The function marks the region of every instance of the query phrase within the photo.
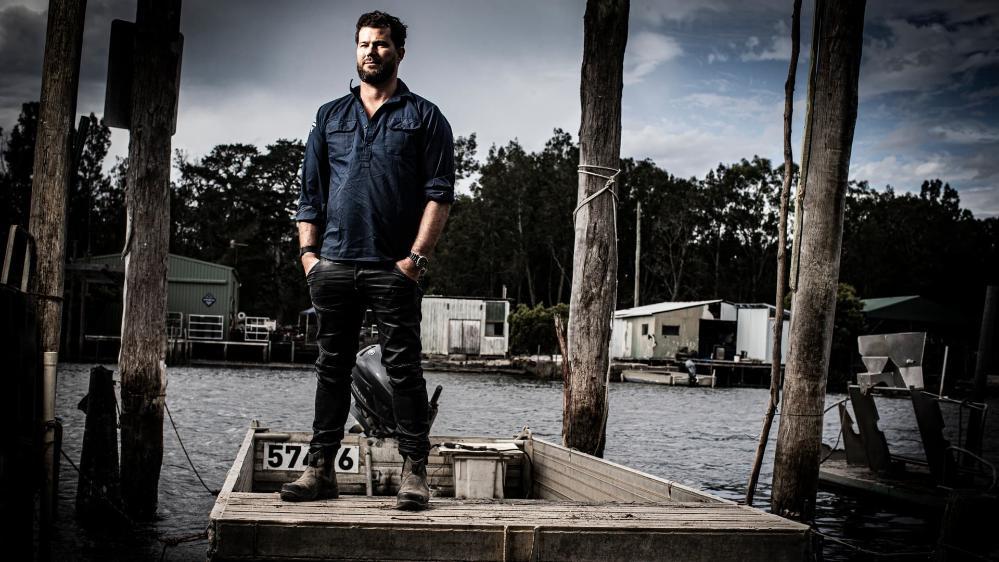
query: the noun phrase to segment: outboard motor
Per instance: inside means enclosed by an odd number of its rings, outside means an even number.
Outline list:
[[[393,391],[389,376],[381,361],[382,354],[380,345],[372,345],[363,349],[357,354],[355,364],[351,374],[351,392],[354,398],[350,412],[361,426],[366,436],[377,438],[388,438],[396,436],[396,423],[393,410]],[[432,426],[438,410],[438,400],[443,388],[438,385],[429,403],[429,425]]]

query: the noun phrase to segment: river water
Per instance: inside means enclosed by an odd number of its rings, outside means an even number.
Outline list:
[[[744,495],[768,394],[766,389],[734,388],[690,388],[628,383],[612,383],[605,458],[618,463],[739,501]],[[299,370],[237,369],[173,367],[168,372],[167,404],[191,459],[210,489],[219,489],[249,425],[255,419],[276,430],[310,430],[315,380],[309,367]],[[164,458],[160,480],[158,521],[125,529],[97,532],[84,529],[73,519],[77,475],[68,462],[62,461],[54,559],[67,560],[205,560],[206,538],[164,548],[162,540],[197,534],[205,530],[214,499],[194,475],[167,418],[164,429]],[[562,383],[501,375],[427,372],[428,389],[440,383],[444,388],[433,434],[512,437],[527,424],[537,437],[560,443],[562,399]],[[940,529],[938,519],[906,513],[819,491],[816,524],[820,531],[878,552],[925,552],[932,549]],[[63,449],[75,463],[79,462],[85,417],[76,405],[87,392],[90,364],[60,364],[58,377],[57,412],[64,426]],[[923,455],[909,400],[877,399],[881,425],[894,454]],[[775,422],[760,480],[756,506],[767,508],[777,427]],[[825,560],[865,559],[842,546],[825,543]],[[824,440],[832,445],[839,431],[835,408],[826,415]],[[986,457],[997,459],[997,419],[990,417]],[[944,412],[950,427],[956,425],[956,410]],[[828,405],[845,396],[829,394]]]

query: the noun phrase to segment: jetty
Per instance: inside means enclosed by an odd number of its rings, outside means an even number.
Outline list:
[[[800,561],[809,553],[810,527],[685,486],[533,437],[528,431],[513,439],[481,437],[433,437],[427,472],[433,496],[428,511],[406,512],[393,509],[403,464],[393,441],[348,434],[336,459],[341,495],[339,499],[297,503],[282,502],[277,492],[281,484],[295,478],[308,447],[309,433],[273,431],[251,426],[246,435],[209,518],[209,561],[259,560],[540,560],[621,561],[669,559],[716,561]]]

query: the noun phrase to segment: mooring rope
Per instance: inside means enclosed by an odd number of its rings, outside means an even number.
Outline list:
[[[83,474],[78,465],[68,456],[64,450],[60,449],[61,455],[79,475],[89,489],[97,493],[98,498],[102,500],[121,517],[123,521],[131,527],[135,528],[141,525],[128,515],[123,506],[109,497],[102,487],[96,485],[87,476]],[[176,546],[183,543],[208,539],[208,530],[206,526],[206,529],[198,533],[175,536],[157,536],[155,539],[163,545],[160,559],[163,560],[165,556],[167,548]]]
[[[617,193],[613,190],[613,186],[616,182],[617,178],[621,171],[621,169],[595,165],[582,164],[578,166],[578,173],[601,178],[607,180],[604,186],[582,200],[573,211],[573,221],[574,225],[579,210],[597,197],[605,192],[609,192],[613,197],[612,202],[614,211],[613,215],[616,235],[616,205],[618,198]],[[606,175],[589,170],[588,168],[613,172],[612,175]]]
[[[825,540],[841,545],[853,551],[867,556],[879,558],[893,558],[928,557],[933,555],[935,551],[919,551],[897,552],[880,552],[869,550],[853,544],[846,540],[837,538],[827,534],[823,533],[812,526],[811,531]]]
[[[182,450],[185,455],[192,470],[202,485],[211,495],[216,496],[220,493],[220,490],[211,490],[205,482],[196,468],[183,442],[166,401],[164,399],[164,407],[168,415],[169,419]]]
[[[136,526],[136,522],[125,512],[124,507],[107,495],[104,487],[96,485],[92,480],[82,473],[82,471],[66,453],[65,451],[60,448],[60,453],[64,459],[68,461],[73,469],[77,472],[79,477],[83,480],[90,490],[96,493],[99,499],[103,500],[109,507],[119,514],[128,525],[134,527]]]
[[[183,535],[174,537],[157,537],[157,540],[163,544],[163,547],[161,551],[160,562],[165,560],[167,549],[170,547],[174,547],[187,542],[193,542],[201,540],[207,540],[208,536],[208,527],[204,531],[194,534]]]

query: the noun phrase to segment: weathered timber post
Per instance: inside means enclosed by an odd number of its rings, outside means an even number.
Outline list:
[[[165,348],[166,288],[170,217],[169,182],[171,143],[178,86],[180,0],[139,0],[136,17],[131,98],[129,158],[126,195],[127,219],[126,223],[124,305],[119,363],[122,402],[121,423],[121,468],[123,501],[131,517],[143,519],[154,517],[157,504],[158,484],[163,452],[163,413],[166,385]]]
[[[42,355],[56,363],[60,344],[66,236],[66,201],[73,168],[73,134],[76,109],[86,2],[82,0],[50,0],[49,6],[42,75],[42,84],[33,169],[29,229],[37,248],[37,280],[33,289],[38,294],[37,311]],[[43,395],[52,401],[43,406],[43,412],[50,413],[45,419],[44,448],[44,473],[40,503],[42,558],[47,557],[50,527],[54,514],[57,481],[54,420],[55,380],[50,376],[52,388]],[[54,374],[55,366],[50,366],[47,372]]]
[[[747,505],[752,505],[772,424],[780,398],[784,300],[786,289],[787,270],[786,266],[787,222],[790,189],[793,178],[793,155],[791,143],[793,100],[800,47],[800,24],[801,0],[794,0],[792,9],[791,48],[791,56],[785,88],[784,135],[784,171],[780,201],[778,229],[777,260],[777,282],[775,304],[777,310],[773,327],[773,343],[771,353],[771,375],[769,399],[745,498]]]
[[[788,355],[784,384],[784,401],[779,428],[772,488],[772,512],[783,516],[805,521],[812,519],[818,476],[825,391],[829,362],[841,252],[845,196],[858,102],[858,81],[862,47],[865,0],[818,1],[816,7],[809,93],[809,108],[805,134],[806,142],[799,191],[803,190],[802,206],[795,220],[801,224],[797,268],[790,274],[798,280],[793,293]]]
[[[973,399],[977,401],[985,401],[987,377],[989,370],[994,368],[994,364],[997,322],[999,318],[999,285],[990,285],[986,289],[976,362]]]
[[[85,525],[105,525],[112,521],[119,520],[120,490],[117,433],[117,416],[112,372],[102,366],[91,368],[88,394],[78,406],[86,415],[76,502],[76,516]]]
[[[973,389],[971,399],[978,402],[986,402],[987,376],[994,369],[994,365],[997,321],[999,321],[999,286],[991,285],[986,288],[980,331]],[[984,418],[976,416],[969,416],[966,442],[968,449],[977,454],[981,454],[981,443],[985,431]],[[974,462],[971,457],[965,456],[961,460],[971,466]]]
[[[633,306],[636,307],[640,306],[640,270],[641,248],[641,202],[638,200],[636,210],[636,235],[635,254],[634,291]]]
[[[575,239],[568,337],[568,376],[563,401],[563,444],[602,457],[607,413],[607,379],[609,372],[609,344],[611,325],[616,302],[617,267],[616,198],[613,181],[619,167],[621,131],[621,95],[623,87],[623,60],[627,39],[629,0],[588,0],[584,18],[584,48],[581,78],[580,174],[577,199],[579,203],[574,216]]]

